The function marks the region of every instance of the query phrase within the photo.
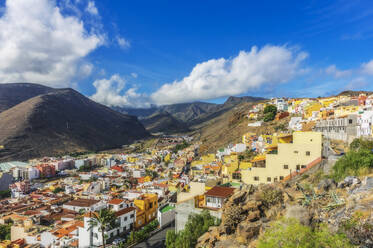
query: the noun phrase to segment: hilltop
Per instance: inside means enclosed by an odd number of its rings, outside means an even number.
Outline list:
[[[14,159],[21,160],[25,160],[31,158],[45,156],[52,156],[81,151],[96,151],[118,147],[146,137],[149,135],[143,126],[136,117],[122,114],[91,100],[72,89],[56,89],[44,88],[37,85],[30,84],[26,86],[28,91],[18,98],[20,102],[21,99],[29,98],[0,113],[0,144],[4,146],[4,149],[0,150],[0,161],[5,161]],[[14,91],[24,89],[26,84],[13,84],[11,90],[9,90],[11,96],[15,95]],[[34,94],[39,92],[43,93],[30,98]],[[14,100],[12,104],[17,103]]]

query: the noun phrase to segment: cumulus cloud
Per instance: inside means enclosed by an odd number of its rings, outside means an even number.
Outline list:
[[[138,74],[133,72],[132,74],[131,72],[131,76],[134,78],[137,78],[138,76]]]
[[[125,49],[129,48],[131,44],[130,43],[129,41],[122,37],[118,36],[117,35],[116,40],[117,42],[120,47],[120,48]]]
[[[93,100],[108,106],[117,106],[124,107],[122,106],[138,108],[143,107],[149,107],[150,103],[147,96],[143,94],[138,93],[134,87],[130,88],[124,92],[126,84],[126,80],[117,74],[113,74],[109,79],[104,79],[96,80],[93,84],[96,89],[96,93],[90,97]]]
[[[352,74],[352,70],[341,70],[337,69],[336,65],[330,65],[329,67],[325,69],[325,72],[330,75],[331,75],[336,78],[341,78],[349,76]]]
[[[86,11],[92,15],[98,15],[98,10],[95,5],[95,2],[93,1],[89,1],[86,8]]]
[[[255,46],[249,51],[241,51],[236,57],[229,59],[219,58],[221,59],[213,59],[196,65],[188,76],[179,81],[163,85],[160,89],[153,93],[151,97],[156,104],[168,104],[210,99],[245,93],[249,90],[257,88],[266,83],[281,83],[286,82],[293,78],[299,71],[299,65],[308,55],[303,52],[297,52],[296,50],[283,46],[268,46],[259,49]]]
[[[363,74],[372,75],[373,75],[373,60],[368,61],[370,62],[364,63],[361,65],[361,71]]]
[[[81,65],[79,71],[81,72],[79,73],[82,78],[83,76],[83,78],[88,76],[91,75],[92,72],[94,67],[93,65],[89,63],[86,63]]]
[[[7,0],[5,6],[5,10],[0,19],[0,82],[29,82],[46,84],[50,86],[61,87],[69,86],[72,78],[76,76],[81,60],[88,54],[101,45],[103,41],[100,35],[90,33],[85,29],[83,21],[73,16],[66,16],[62,15],[60,8],[56,6],[54,1],[46,0]]]

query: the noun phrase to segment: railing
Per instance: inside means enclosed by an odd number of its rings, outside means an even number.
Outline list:
[[[311,162],[304,168],[303,168],[298,171],[293,172],[287,176],[281,181],[284,182],[285,182],[289,180],[298,175],[300,175],[304,173],[313,167],[321,163],[322,159],[320,156],[319,158],[318,158]]]

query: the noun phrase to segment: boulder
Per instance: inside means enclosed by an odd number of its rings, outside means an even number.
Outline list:
[[[287,218],[294,218],[298,220],[301,224],[306,225],[310,225],[312,217],[308,209],[300,205],[295,205],[291,206],[287,206],[285,216]]]
[[[236,234],[236,238],[238,242],[243,243],[247,243],[252,239],[256,238],[259,235],[262,223],[261,222],[261,221],[254,222],[250,222],[244,221],[245,222],[241,222],[237,227]]]
[[[328,191],[332,189],[335,189],[337,185],[336,186],[336,182],[332,179],[324,179],[320,181],[318,185],[318,189],[321,190],[321,189],[325,191]]]

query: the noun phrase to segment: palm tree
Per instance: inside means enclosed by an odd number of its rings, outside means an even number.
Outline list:
[[[89,221],[89,229],[91,229],[94,227],[98,227],[98,228],[101,232],[103,243],[103,248],[105,248],[105,236],[104,232],[114,227],[115,227],[115,223],[116,217],[114,212],[108,209],[101,209],[100,211],[92,213],[91,215],[91,219]]]

